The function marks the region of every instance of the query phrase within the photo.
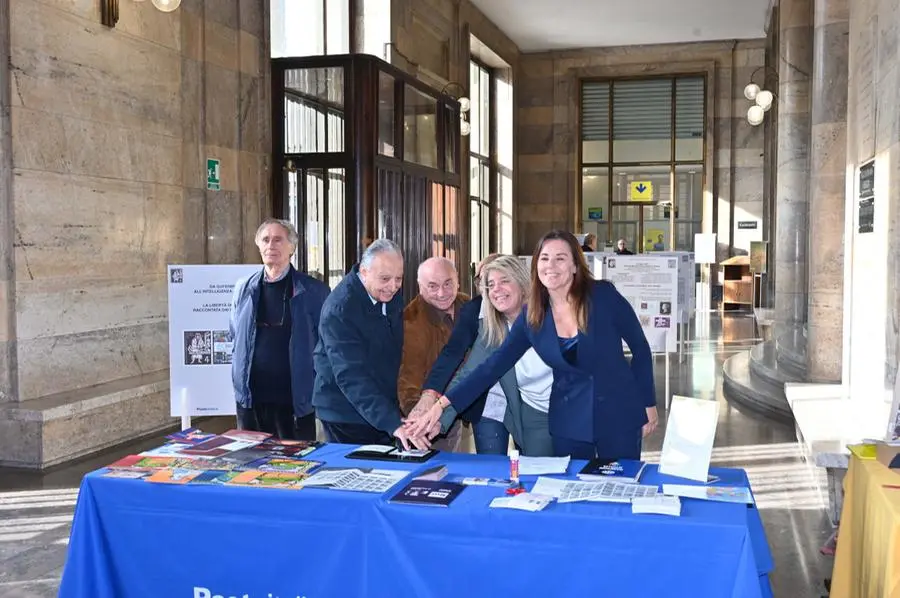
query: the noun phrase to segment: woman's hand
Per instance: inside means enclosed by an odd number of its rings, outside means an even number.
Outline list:
[[[433,390],[424,390],[421,394],[419,400],[407,416],[406,420],[417,420],[429,410],[440,397],[439,393]]]
[[[442,402],[447,400],[442,396],[438,401],[433,403],[424,413],[415,414],[420,405],[417,406],[406,420],[407,433],[411,437],[420,437],[433,434],[437,423],[439,431],[439,421],[444,408]]]
[[[646,410],[648,421],[642,428],[642,436],[646,437],[653,433],[656,429],[658,424],[658,414],[657,407],[647,407]]]

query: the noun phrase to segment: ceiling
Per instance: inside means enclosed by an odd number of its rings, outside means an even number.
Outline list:
[[[770,0],[471,0],[487,17],[510,37],[524,53],[558,49],[760,38],[765,36],[765,19]]]

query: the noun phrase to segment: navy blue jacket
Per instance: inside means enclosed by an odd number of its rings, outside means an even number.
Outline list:
[[[382,304],[374,304],[359,278],[358,264],[340,282],[325,302],[320,320],[319,335],[320,339],[314,354],[317,375],[313,395],[313,405],[320,420],[331,423],[365,423],[391,435],[402,423],[397,393],[403,341],[403,300],[400,292],[386,305],[387,316],[382,315]]]
[[[423,386],[423,390],[433,390],[443,394],[454,374],[466,358],[467,353],[474,344],[479,334],[479,316],[482,304],[482,296],[477,296],[466,303],[461,307],[450,337],[430,370]]]
[[[593,443],[604,437],[621,437],[624,429],[638,432],[647,421],[646,408],[656,405],[652,354],[638,319],[632,307],[609,281],[594,281],[591,293],[587,332],[579,335],[576,364],[571,365],[564,359],[552,314],[548,305],[542,327],[536,331],[527,324],[527,306],[513,325],[507,338],[498,350],[461,383],[445,393],[457,411],[462,412],[517,362],[531,346],[554,373],[549,412],[550,435],[573,440]],[[623,339],[633,354],[630,363],[624,354]]]
[[[313,351],[318,342],[318,330],[320,313],[329,291],[328,286],[290,266],[289,274],[292,278],[293,292],[290,304],[292,326],[290,344],[291,389],[295,416],[302,417],[312,413],[313,409],[311,401],[315,374],[313,362]],[[232,379],[237,404],[244,408],[251,408],[253,403],[249,385],[250,373],[256,337],[256,318],[264,269],[236,283],[232,301],[230,331],[233,342],[232,367]]]

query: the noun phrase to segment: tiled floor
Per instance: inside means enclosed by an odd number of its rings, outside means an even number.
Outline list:
[[[729,315],[724,322],[714,315],[709,322],[701,321],[695,324],[682,364],[675,355],[670,358],[670,389],[673,394],[716,398],[721,405],[713,465],[744,468],[748,472],[763,518],[776,567],[771,579],[775,598],[817,598],[825,593],[821,581],[830,574],[832,560],[819,554],[818,550],[831,533],[817,486],[824,478],[811,472],[801,460],[792,428],[740,411],[726,403],[722,395],[721,364],[724,359],[753,345],[756,334],[753,319]],[[161,436],[136,442],[84,461],[42,473],[0,470],[0,598],[48,598],[56,595],[66,551],[70,522],[80,480],[85,473],[123,456],[160,444]],[[653,460],[658,457],[663,435],[662,430],[645,443],[646,458]],[[233,424],[228,417],[203,422],[202,428],[220,432]],[[658,394],[663,397],[665,382],[665,362],[659,356],[656,370]]]

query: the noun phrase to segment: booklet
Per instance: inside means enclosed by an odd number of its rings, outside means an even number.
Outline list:
[[[189,484],[221,485],[229,482],[243,472],[237,471],[220,470],[209,470],[201,471],[199,475],[193,478],[189,481]]]
[[[249,470],[238,473],[225,483],[233,485],[274,488],[293,489],[301,489],[303,480],[307,478],[306,474],[302,474],[286,472],[267,472],[255,470]]]
[[[390,499],[390,502],[406,504],[447,507],[456,499],[466,486],[457,483],[440,480],[428,480],[414,479]]]
[[[578,475],[579,479],[587,481],[597,481],[606,480],[633,483],[638,483],[641,475],[645,469],[646,465],[643,461],[627,460],[612,461],[599,459],[591,459],[581,470]]]
[[[119,460],[107,466],[108,468],[115,469],[128,468],[126,469],[143,468],[153,469],[174,468],[196,469],[194,461],[188,458],[184,458],[157,456],[150,456],[130,455]]]
[[[161,469],[157,470],[144,479],[149,482],[173,484],[186,484],[200,475],[203,471],[191,469],[172,468],[170,469]]]
[[[166,436],[167,439],[177,443],[195,445],[215,437],[217,434],[209,433],[204,433],[197,428],[189,428]]]
[[[240,450],[257,446],[260,441],[252,440],[238,440],[222,435],[182,450],[182,454],[194,457],[221,457]]]
[[[323,462],[292,459],[274,456],[268,456],[253,462],[247,465],[248,469],[267,472],[309,473],[322,465]]]
[[[439,452],[433,449],[426,450],[422,449],[416,449],[405,451],[397,447],[384,445],[366,445],[356,448],[345,456],[349,459],[374,460],[395,461],[424,462],[428,460]]]
[[[111,469],[102,474],[101,477],[106,477],[122,479],[133,479],[138,480],[147,478],[157,470],[146,468],[123,468],[121,469]]]

